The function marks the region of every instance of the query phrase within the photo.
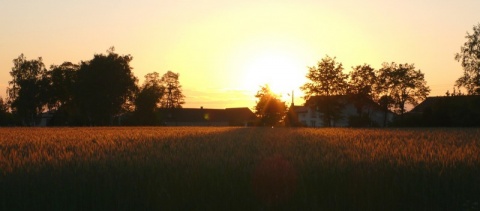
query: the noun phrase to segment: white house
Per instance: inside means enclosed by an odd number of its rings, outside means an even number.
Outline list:
[[[376,103],[366,98],[354,98],[351,96],[344,95],[340,96],[315,96],[310,98],[305,104],[305,106],[292,106],[297,116],[298,121],[303,125],[310,127],[323,127],[328,126],[323,122],[326,120],[324,111],[330,109],[332,115],[330,115],[330,126],[337,127],[362,126],[374,126],[383,127],[393,120],[394,115],[391,111],[386,112]]]

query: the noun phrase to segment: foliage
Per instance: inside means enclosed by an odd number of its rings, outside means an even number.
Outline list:
[[[154,73],[149,73],[145,76],[145,80],[142,86],[136,96],[135,101],[135,111],[134,113],[137,124],[144,125],[154,125],[160,123],[156,118],[155,112],[159,105],[160,101],[164,94],[165,88],[162,84],[161,78],[157,72],[152,72]]]
[[[455,55],[455,60],[461,63],[464,71],[463,75],[456,81],[456,85],[460,87],[466,87],[468,95],[480,94],[480,23],[473,27],[473,32],[471,35],[468,31],[465,37],[468,40],[461,47],[460,52]]]
[[[301,123],[298,117],[298,115],[293,104],[288,108],[288,109],[285,116],[285,126],[292,127],[304,127],[305,125]]]
[[[377,77],[377,73],[374,68],[367,64],[360,65],[351,68],[353,69],[349,74],[348,88],[347,92],[357,111],[358,116],[351,119],[351,125],[360,126],[363,124],[365,126],[369,125],[368,115],[363,113],[365,107],[369,106],[377,97],[375,90],[377,90],[378,84]]]
[[[181,108],[183,103],[185,103],[184,99],[185,97],[182,92],[182,86],[180,85],[179,78],[179,74],[171,71],[166,71],[168,72],[164,74],[161,79],[161,84],[164,88],[165,92],[163,96],[160,101],[160,107],[163,108],[169,108],[167,109],[176,108]]]
[[[132,101],[137,88],[136,83],[137,79],[133,74],[130,63],[133,58],[129,55],[119,55],[115,53],[113,47],[109,50],[107,55],[97,53],[91,61],[81,62],[77,75],[75,98],[79,106],[82,116],[84,116],[84,124],[91,125],[111,125],[114,117],[124,112],[125,104]]]
[[[327,55],[327,56],[317,63],[317,66],[309,67],[309,71],[306,76],[309,81],[300,87],[304,92],[304,96],[307,105],[322,113],[324,126],[329,127],[334,126],[335,120],[341,118],[341,111],[343,107],[343,103],[336,101],[339,99],[330,97],[331,96],[343,95],[347,93],[348,84],[346,80],[349,76],[343,73],[343,68],[342,64],[335,61],[336,57],[332,58]],[[312,98],[316,98],[313,101]]]
[[[59,108],[68,104],[72,103],[74,94],[75,84],[78,69],[79,71],[79,65],[74,64],[70,62],[65,62],[60,65],[52,65],[46,74],[45,78],[48,83],[47,91],[48,95],[48,106],[50,109],[54,109],[58,110]]]
[[[378,86],[376,72],[374,68],[367,64],[360,65],[351,68],[353,69],[349,74],[348,88],[347,93],[355,95],[360,95],[372,99],[372,100],[376,98],[375,93],[376,86]]]
[[[69,62],[65,62],[60,65],[52,65],[44,77],[48,84],[46,88],[46,100],[48,109],[54,112],[53,117],[48,123],[48,125],[57,126],[75,124],[81,117],[75,93],[76,89],[77,73],[80,67],[79,65]]]
[[[285,102],[281,101],[277,95],[272,92],[268,84],[260,87],[260,89],[255,96],[258,100],[255,107],[255,113],[259,118],[259,124],[262,126],[275,126],[284,118],[287,106],[286,106]]]
[[[11,124],[12,124],[12,122],[11,117],[12,119],[11,113],[8,112],[8,104],[5,102],[4,102],[3,98],[0,97],[0,126],[5,126]]]
[[[36,60],[28,60],[22,53],[19,57],[13,60],[14,66],[10,72],[12,79],[9,83],[9,87],[7,88],[8,98],[8,102],[9,102],[13,112],[19,119],[22,125],[35,125],[35,119],[44,109],[46,102],[46,88],[48,84],[44,78],[45,73],[46,75],[46,69],[41,57]]]
[[[346,80],[348,75],[343,73],[343,68],[342,64],[335,61],[336,57],[332,58],[327,55],[327,56],[317,63],[317,66],[309,67],[309,70],[306,76],[309,82],[305,83],[301,88],[304,92],[304,97],[306,101],[313,96],[323,96],[342,95],[346,93],[347,88],[347,84]]]
[[[343,96],[337,95],[335,96],[315,96],[310,98],[306,103],[306,105],[313,109],[316,113],[320,115],[322,119],[323,127],[335,127],[337,122],[346,117],[341,113],[346,104],[347,99]]]
[[[402,115],[405,113],[405,109],[406,104],[410,104],[414,106],[418,105],[418,103],[424,100],[428,96],[430,89],[426,84],[423,73],[419,70],[415,70],[414,64],[397,64],[393,62],[391,63],[383,63],[378,75],[378,85],[377,92],[380,97],[378,101],[384,107],[393,107],[396,113]]]
[[[7,210],[280,210],[478,210],[480,195],[480,130],[475,128],[465,129],[321,129],[299,128],[291,129],[191,127],[159,128],[108,128],[2,128],[0,132],[0,210]]]

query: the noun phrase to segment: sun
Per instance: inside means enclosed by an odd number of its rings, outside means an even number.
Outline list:
[[[243,83],[245,89],[255,92],[259,90],[260,86],[267,84],[274,93],[281,96],[284,101],[290,102],[290,94],[293,90],[297,95],[301,92],[299,88],[301,86],[305,83],[305,72],[306,68],[304,64],[301,64],[300,60],[296,59],[291,53],[274,49],[276,50],[264,50],[251,55],[249,60],[245,62]]]

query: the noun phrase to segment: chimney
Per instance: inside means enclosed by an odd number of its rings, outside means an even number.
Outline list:
[[[292,96],[291,103],[291,107],[295,106],[294,105],[294,90],[292,90]]]

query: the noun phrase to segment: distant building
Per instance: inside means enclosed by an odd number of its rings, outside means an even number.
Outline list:
[[[171,126],[253,126],[256,121],[256,116],[248,107],[238,108],[214,109],[207,109],[202,107],[200,108],[193,108],[169,109],[161,109],[160,112],[162,113],[164,121],[164,125]]]
[[[407,117],[413,120],[407,123],[411,126],[426,126],[433,127],[431,126],[446,127],[476,127],[480,126],[480,95],[464,95],[462,96],[448,96],[428,97],[421,103],[407,113]]]
[[[325,124],[325,110],[329,110],[331,114],[330,122],[330,126],[335,127],[340,127],[361,126],[365,127],[380,126],[385,126],[393,120],[394,115],[395,114],[389,111],[385,112],[380,106],[371,100],[366,98],[355,99],[352,96],[342,95],[336,96],[315,96],[310,98],[305,104],[305,106],[292,106],[297,120],[301,125],[309,127],[324,127],[329,124]]]
[[[35,124],[32,126],[40,127],[44,127],[48,126],[50,122],[53,118],[56,111],[55,110],[51,110],[51,111],[41,113],[35,120]]]

